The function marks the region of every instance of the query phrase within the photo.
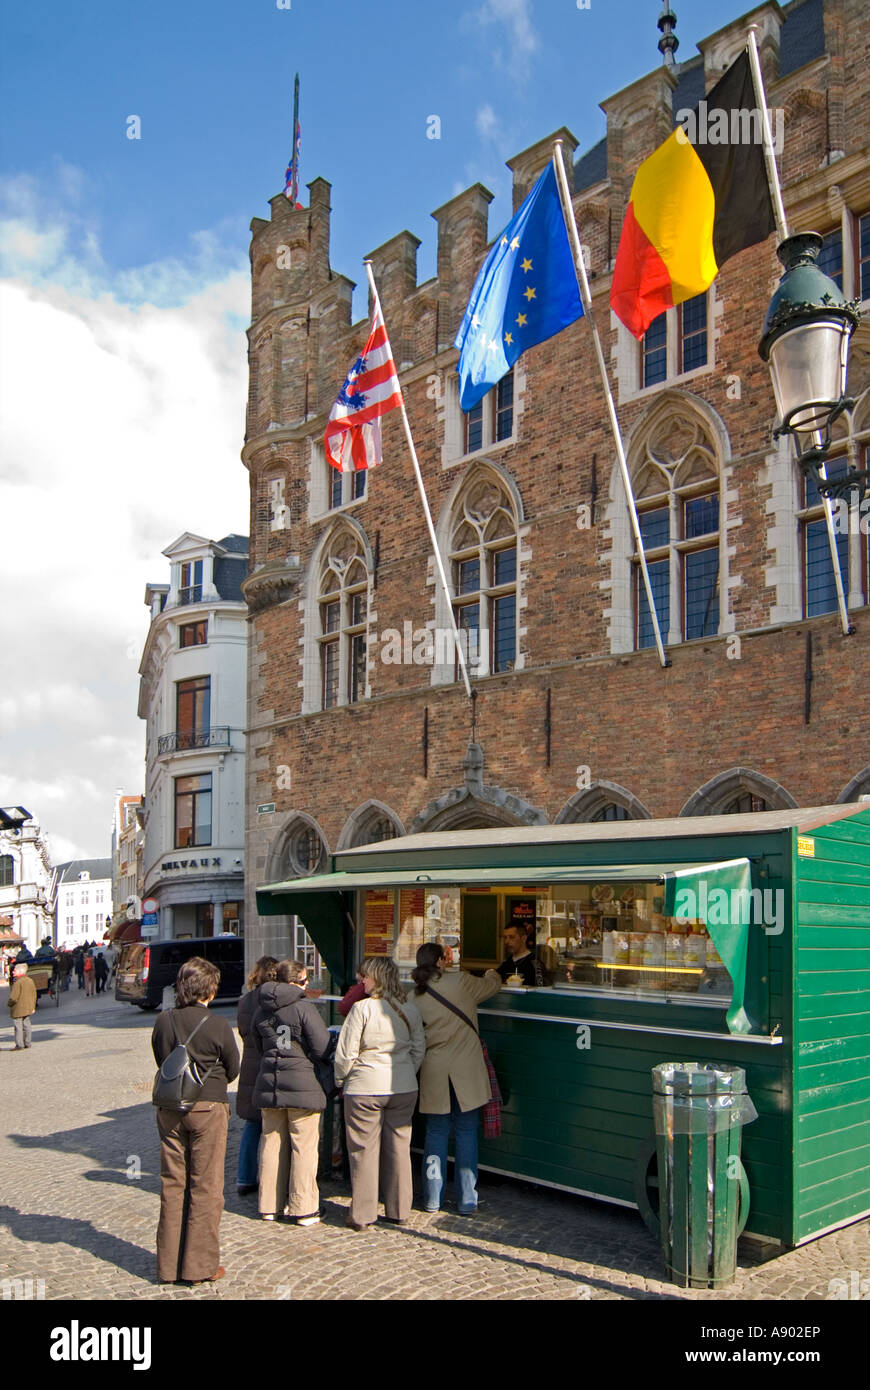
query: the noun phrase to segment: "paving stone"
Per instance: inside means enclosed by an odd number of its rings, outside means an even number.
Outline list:
[[[74,991],[62,997],[59,1009],[40,1007],[35,1018],[33,1049],[13,1054],[11,1028],[0,1029],[0,1104],[4,1121],[0,1151],[0,1262],[7,1277],[42,1279],[46,1300],[331,1300],[576,1300],[587,1292],[592,1301],[655,1300],[713,1302],[736,1300],[821,1300],[829,1297],[831,1279],[867,1278],[870,1271],[870,1219],[772,1259],[767,1248],[743,1241],[736,1283],[724,1290],[682,1290],[663,1279],[658,1244],[632,1211],[481,1175],[482,1209],[472,1221],[448,1209],[434,1215],[415,1210],[407,1228],[376,1225],[364,1233],[350,1233],[344,1225],[350,1190],[340,1183],[323,1183],[324,1223],[310,1231],[257,1220],[256,1202],[235,1192],[235,1168],[242,1125],[233,1115],[228,1144],[221,1258],[229,1273],[220,1283],[191,1289],[155,1284],[154,1240],[159,1210],[159,1146],[150,1097],[153,1069],[149,1040],[154,1018],[106,996],[87,1001]],[[0,990],[0,1019],[5,1019],[5,991]]]

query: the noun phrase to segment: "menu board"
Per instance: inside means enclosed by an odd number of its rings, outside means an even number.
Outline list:
[[[394,942],[395,895],[393,890],[367,890],[365,895],[364,920],[364,956],[392,955]]]
[[[399,963],[409,963],[416,964],[416,952],[426,939],[425,931],[426,921],[426,896],[424,888],[402,889],[399,894],[399,932],[396,951],[396,958]]]

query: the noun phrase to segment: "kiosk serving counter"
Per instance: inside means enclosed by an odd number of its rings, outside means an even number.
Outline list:
[[[509,985],[479,1010],[480,1028],[497,1071],[504,1099],[501,1138],[481,1141],[480,1167],[643,1210],[655,1170],[650,1068],[661,1062],[696,1061],[743,1068],[759,1118],[744,1132],[743,1157],[752,1198],[747,1230],[791,1246],[870,1212],[870,810],[840,806],[746,815],[447,832],[407,837],[336,854],[324,875],[265,886],[256,895],[261,915],[296,914],[304,923],[340,991],[348,986],[363,955],[389,953],[408,974],[420,943],[440,940],[455,966],[478,972],[503,961],[502,932],[509,921],[522,922],[546,983],[537,989]]]

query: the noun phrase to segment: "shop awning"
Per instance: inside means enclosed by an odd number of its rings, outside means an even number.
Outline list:
[[[460,885],[490,884],[519,887],[551,883],[555,885],[576,882],[622,882],[626,884],[643,881],[664,882],[667,874],[696,869],[695,865],[682,863],[663,866],[659,864],[595,865],[476,866],[472,868],[428,867],[424,870],[393,869],[382,867],[374,871],[358,872],[341,871],[267,885],[257,891],[257,905],[261,916],[298,911],[290,904],[275,905],[277,900],[303,893],[339,892],[394,887],[425,888],[431,885]]]
[[[331,972],[340,980],[349,979],[353,950],[353,923],[341,894],[370,889],[489,885],[522,890],[545,884],[658,882],[664,885],[664,915],[703,921],[733,983],[732,999],[726,1018],[730,1033],[752,1033],[754,1026],[746,1007],[746,966],[750,924],[754,915],[761,926],[760,890],[751,891],[750,860],[741,858],[701,865],[682,862],[581,865],[484,866],[453,868],[448,864],[419,870],[382,867],[371,871],[340,871],[266,885],[257,891],[257,910],[262,916],[294,914],[301,918]]]

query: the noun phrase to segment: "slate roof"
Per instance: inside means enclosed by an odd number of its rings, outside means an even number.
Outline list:
[[[607,146],[605,137],[574,162],[574,191],[578,192],[599,183],[607,178]]]
[[[805,2],[787,11],[785,22],[781,31],[780,62],[779,71],[781,78],[825,53],[823,13],[823,0],[805,0]]]
[[[66,882],[73,881],[77,882],[82,872],[87,872],[91,880],[100,879],[112,880],[112,861],[110,857],[94,859],[81,859],[54,866],[58,876],[58,886]]]
[[[218,546],[232,553],[248,556],[249,550],[249,537],[233,533],[216,542]]]

